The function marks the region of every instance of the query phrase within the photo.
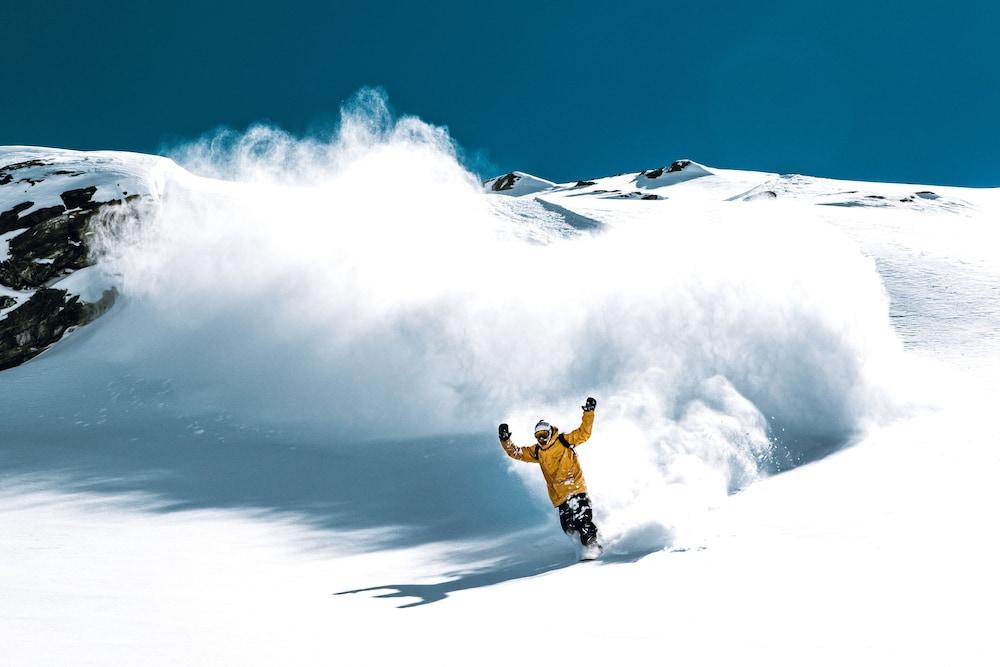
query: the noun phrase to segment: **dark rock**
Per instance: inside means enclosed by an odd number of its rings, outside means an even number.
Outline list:
[[[496,192],[508,190],[512,189],[514,185],[520,178],[514,173],[509,173],[496,179],[491,186],[491,190]]]
[[[0,310],[8,308],[16,304],[17,302],[15,298],[5,295],[0,295]]]
[[[690,160],[683,159],[674,161],[667,169],[667,173],[671,173],[678,172],[683,170],[691,164]]]
[[[21,364],[39,354],[62,338],[71,328],[84,325],[92,321],[108,310],[114,303],[117,297],[117,290],[107,289],[97,303],[81,303],[78,295],[71,295],[64,290],[43,288],[0,321],[0,370],[8,369]]]
[[[0,167],[0,186],[8,184],[13,181],[13,172],[24,168],[40,166],[45,166],[47,163],[41,160],[30,160],[18,163],[13,163]]]
[[[61,194],[60,197],[65,205],[66,209],[73,209],[94,206],[92,199],[97,190],[96,186],[92,186],[85,188],[80,188],[67,191]]]
[[[935,200],[940,199],[940,195],[937,194],[932,191],[920,191],[915,193],[916,196],[924,199],[931,200]]]
[[[658,200],[662,198],[658,195],[654,194],[646,194],[641,197],[642,200]]]
[[[674,161],[666,168],[661,167],[654,169],[641,171],[639,176],[643,176],[649,179],[654,179],[659,178],[665,173],[673,173],[682,171],[691,164],[690,160],[683,159]]]
[[[94,213],[90,211],[77,211],[72,213],[61,215],[36,225],[11,240],[9,244],[10,259],[0,264],[0,282],[15,289],[41,287],[54,278],[89,265],[88,251],[84,239],[89,219]]]
[[[578,180],[574,187],[585,187],[595,185],[596,183],[595,181],[585,180]]]
[[[34,202],[30,201],[26,201],[16,205],[10,210],[0,213],[0,234],[6,233],[15,229],[21,228],[16,224],[19,214],[23,211],[34,206]]]
[[[28,228],[51,219],[65,212],[66,208],[62,204],[38,209],[17,219],[16,226],[11,229]]]
[[[13,163],[0,167],[0,172],[5,173],[9,173],[20,169],[39,166],[46,166],[48,163],[40,159],[34,159],[17,163]]]
[[[77,296],[69,296],[65,290],[51,289],[40,289],[30,299],[8,314],[0,323],[0,370],[11,368],[20,364],[35,356],[60,339],[69,328],[84,323],[86,316],[86,309]]]
[[[871,199],[883,200],[887,198],[885,196],[879,195],[869,194],[871,195],[866,195],[866,198]]]

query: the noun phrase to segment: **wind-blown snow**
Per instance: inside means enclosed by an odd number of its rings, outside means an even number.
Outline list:
[[[128,600],[94,618],[77,611],[58,618],[65,633],[86,622],[92,662],[108,656],[96,635],[131,613],[168,623],[162,637],[130,619],[131,648],[154,647],[179,660],[269,661],[220,638],[217,650],[160,639],[183,637],[182,610],[239,608],[254,598],[240,584],[255,579],[275,609],[238,614],[238,635],[250,643],[274,621],[294,663],[322,662],[310,648],[350,617],[367,620],[335,634],[346,655],[363,664],[371,627],[387,628],[415,641],[446,626],[466,638],[440,661],[452,665],[496,641],[495,628],[573,590],[589,591],[595,656],[658,656],[663,631],[677,656],[735,659],[746,652],[716,647],[717,633],[791,661],[795,640],[768,635],[780,623],[809,647],[846,660],[865,647],[887,657],[912,625],[889,623],[883,644],[863,630],[899,606],[871,588],[901,558],[914,577],[949,554],[943,547],[926,551],[908,504],[932,482],[944,498],[912,505],[941,523],[968,502],[973,524],[991,498],[982,484],[998,462],[977,448],[993,430],[968,425],[977,411],[958,406],[954,315],[973,304],[964,321],[979,350],[970,366],[996,368],[990,334],[1000,317],[980,292],[1000,285],[984,245],[996,232],[975,215],[992,208],[996,193],[867,184],[857,192],[938,192],[890,207],[823,205],[840,196],[821,181],[698,167],[698,177],[656,187],[657,202],[617,197],[637,188],[637,174],[545,187],[524,197],[489,194],[461,164],[447,133],[413,118],[392,119],[379,96],[366,94],[345,109],[341,130],[328,140],[300,140],[268,127],[207,137],[149,171],[153,197],[134,224],[104,227],[97,266],[70,278],[78,291],[111,280],[123,295],[114,310],[41,357],[0,375],[3,474],[11,483],[0,524],[15,541],[1,572],[26,564],[35,538],[82,545],[90,588],[62,574],[58,556],[38,563],[49,578],[17,593],[34,606],[15,629],[29,636],[52,619],[60,591],[107,587]],[[573,554],[547,506],[538,469],[505,460],[496,443],[495,424],[507,421],[522,444],[539,417],[572,430],[587,395],[599,398],[595,436],[579,450],[611,559],[607,567],[559,569]],[[114,586],[116,568],[133,584],[145,577],[143,541],[185,544],[179,567],[157,560],[172,575],[156,591],[178,590],[161,611]],[[923,303],[928,255],[958,225],[982,241],[941,254],[943,279],[969,271],[939,299],[943,315]],[[977,463],[972,488],[932,475],[949,453]],[[495,660],[560,653],[535,638],[497,648]],[[428,604],[398,617],[364,592]],[[105,569],[100,542],[118,530],[128,548]],[[962,595],[930,586],[934,602],[962,604]],[[91,538],[76,527],[95,498]],[[48,656],[77,653],[80,643],[65,638]],[[787,185],[771,199],[745,198],[778,182]],[[254,553],[256,567],[227,571],[245,553]],[[203,613],[201,623],[222,633],[221,614]],[[204,593],[198,582],[221,570],[217,586]],[[403,657],[380,645],[369,661]],[[978,537],[978,554],[995,554],[991,540]],[[849,593],[873,596],[877,604],[847,600]],[[814,603],[814,622],[796,611]],[[901,524],[905,536],[880,538]]]
[[[210,139],[182,153],[190,168],[229,179],[205,178],[169,165],[157,170],[159,202],[139,224],[108,227],[99,247],[102,272],[114,276],[126,303],[72,355],[93,358],[96,368],[72,369],[62,362],[48,372],[74,374],[58,383],[74,402],[80,394],[99,396],[123,373],[99,365],[113,339],[115,364],[148,383],[170,383],[164,411],[242,427],[280,428],[340,447],[360,439],[488,432],[500,421],[510,421],[521,438],[541,415],[572,429],[585,395],[600,396],[602,410],[595,440],[581,452],[608,536],[626,540],[633,529],[667,547],[684,513],[650,511],[655,507],[705,506],[752,482],[762,472],[786,468],[847,444],[867,423],[891,413],[894,399],[884,390],[901,349],[889,323],[888,304],[874,263],[840,232],[794,213],[771,211],[751,217],[735,206],[676,203],[638,218],[609,209],[585,214],[602,225],[588,233],[524,238],[532,217],[506,217],[458,162],[447,135],[414,119],[391,120],[376,99],[346,112],[341,132],[328,144],[301,141],[261,127],[238,139]],[[125,421],[141,436],[146,416],[141,409]],[[524,471],[529,487],[539,488],[536,471]],[[565,196],[546,211],[564,210],[572,200]],[[103,418],[123,418],[112,407]]]

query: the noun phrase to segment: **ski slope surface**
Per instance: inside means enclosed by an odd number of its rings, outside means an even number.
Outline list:
[[[483,183],[461,166],[447,133],[413,118],[391,119],[377,99],[345,113],[339,134],[328,141],[298,140],[265,126],[192,144],[168,158],[23,147],[0,148],[0,163],[47,160],[93,185],[144,194],[149,203],[99,230],[92,242],[93,266],[63,279],[74,294],[118,290],[114,308],[24,364],[0,373],[0,654],[8,665],[538,664],[544,661],[715,664],[995,664],[998,541],[994,534],[1000,431],[993,416],[1000,393],[1000,191],[846,181],[722,169],[682,160],[638,172],[558,184],[519,171]],[[578,563],[535,467],[506,459],[496,440],[496,424],[509,422],[517,443],[528,444],[535,420],[575,429],[586,396],[598,398],[594,436],[579,449],[606,549],[599,561]],[[39,207],[64,187],[35,183]]]

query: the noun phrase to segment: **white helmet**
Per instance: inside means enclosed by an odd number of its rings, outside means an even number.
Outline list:
[[[553,430],[551,425],[544,420],[540,420],[536,425],[534,429],[534,433],[536,438],[543,441],[547,441],[551,436]],[[544,437],[538,437],[543,433]]]

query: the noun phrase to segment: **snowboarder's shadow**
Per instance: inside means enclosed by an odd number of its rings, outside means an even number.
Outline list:
[[[500,565],[448,574],[453,578],[443,582],[431,584],[388,584],[338,592],[333,595],[344,595],[371,592],[380,592],[375,598],[417,598],[414,601],[399,605],[398,608],[411,608],[444,600],[449,594],[460,591],[490,586],[504,582],[527,578],[566,568],[576,564],[575,559],[554,557],[529,561],[520,560]]]
[[[510,561],[497,565],[465,571],[449,573],[450,580],[433,584],[388,584],[342,591],[332,594],[338,596],[343,595],[381,592],[374,598],[385,599],[402,599],[417,598],[413,602],[397,605],[399,609],[416,607],[444,600],[449,594],[460,591],[485,587],[505,582],[528,578],[560,570],[580,564],[568,550],[565,554],[555,554],[533,559]],[[653,551],[644,552],[607,554],[599,560],[588,562],[583,565],[596,565],[634,563]]]

